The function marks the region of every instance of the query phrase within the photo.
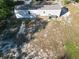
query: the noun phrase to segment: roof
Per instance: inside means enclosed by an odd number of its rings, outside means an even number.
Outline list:
[[[39,9],[44,10],[54,10],[55,9],[56,10],[61,9],[61,6],[57,4],[55,5],[45,5]]]
[[[14,11],[17,18],[35,18],[37,16],[35,15],[46,16],[55,15],[59,17],[61,12],[62,7],[61,6],[60,4],[55,4],[53,5],[31,5],[33,6],[27,5],[19,5],[15,6],[15,7]],[[27,12],[30,11],[30,14]]]
[[[27,12],[29,11],[25,10],[14,10],[14,11],[16,18],[35,18],[35,15],[29,15]]]
[[[18,10],[29,10],[27,9],[32,10],[37,10],[35,9],[42,10],[57,10],[61,9],[61,5],[57,4],[53,5],[40,5],[30,6],[30,7],[26,5],[19,5],[15,6],[15,9]]]

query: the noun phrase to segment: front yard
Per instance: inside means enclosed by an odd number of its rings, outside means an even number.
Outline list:
[[[69,9],[71,13],[72,21],[72,26],[69,28],[68,28],[67,32],[68,36],[67,37],[67,41],[65,45],[65,46],[67,50],[68,56],[69,54],[69,59],[79,59],[79,50],[78,52],[79,48],[79,8],[71,4],[67,5],[67,6]]]
[[[30,43],[34,43],[32,44],[39,46],[41,48],[45,51],[47,48],[48,50],[49,51],[53,51],[51,52],[54,56],[52,57],[55,57],[55,54],[57,56],[61,56],[59,55],[63,56],[63,54],[65,54],[63,46],[64,47],[65,47],[67,55],[68,53],[68,58],[71,59],[79,59],[79,55],[78,57],[79,53],[79,50],[78,52],[79,48],[79,16],[78,12],[79,14],[79,9],[71,4],[68,5],[66,5],[69,9],[71,13],[70,18],[71,16],[71,25],[73,26],[68,26],[68,24],[62,25],[64,24],[60,24],[62,23],[58,21],[52,21],[54,20],[49,21],[45,29],[44,29],[39,32],[35,33],[35,38],[33,42]]]

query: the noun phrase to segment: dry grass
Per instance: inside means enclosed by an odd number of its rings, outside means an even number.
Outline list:
[[[77,39],[77,43],[79,41],[78,37],[79,39],[79,9],[73,5],[72,4],[68,4],[70,5],[67,5],[69,9],[71,12],[72,22],[72,26],[69,32],[70,32],[71,37],[71,39],[72,37],[75,42]]]
[[[47,51],[51,51],[56,55],[61,56],[59,55],[64,55],[64,51],[65,53],[64,48],[63,46],[66,39],[65,34],[65,26],[60,24],[60,22],[56,21],[51,21],[49,22],[48,23],[48,24],[45,29],[44,29],[39,32],[35,33],[34,37],[35,35],[35,37],[34,41],[32,43],[38,46],[44,50],[44,51],[49,50]]]
[[[79,49],[79,9],[75,6],[71,4],[67,5],[67,6],[69,9],[71,13],[72,21],[72,26],[70,28],[66,28],[69,30],[67,31],[68,37],[67,35],[68,39],[66,43],[67,52],[68,52],[70,59],[79,59],[79,55],[78,57],[79,53],[78,51]]]

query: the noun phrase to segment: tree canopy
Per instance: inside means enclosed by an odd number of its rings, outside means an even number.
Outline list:
[[[11,15],[11,9],[13,8],[14,4],[13,0],[0,0],[0,20],[3,19],[4,19],[9,16]]]
[[[77,2],[79,2],[79,0],[74,0]]]

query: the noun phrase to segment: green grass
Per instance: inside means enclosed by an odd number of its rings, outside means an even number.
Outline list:
[[[67,41],[65,45],[65,47],[66,47],[69,59],[79,59],[79,51],[77,47],[76,49],[77,46],[75,45],[77,44],[72,41]]]

